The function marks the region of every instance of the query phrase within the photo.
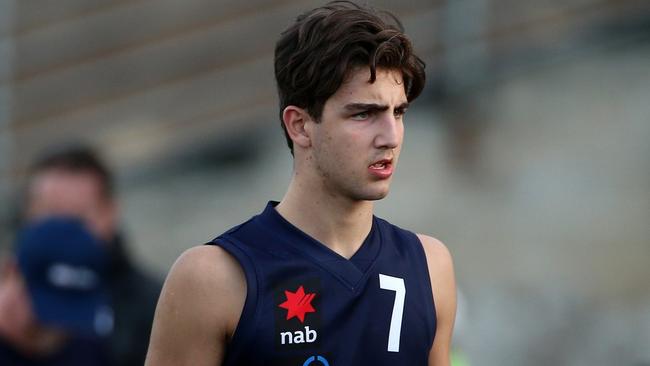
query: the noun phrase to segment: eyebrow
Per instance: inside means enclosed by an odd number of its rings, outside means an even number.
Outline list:
[[[357,111],[361,110],[368,111],[379,111],[377,112],[385,111],[389,109],[389,105],[384,105],[373,103],[351,103],[344,106],[344,109],[348,111]],[[395,109],[407,109],[409,105],[409,102],[404,102],[396,107]]]

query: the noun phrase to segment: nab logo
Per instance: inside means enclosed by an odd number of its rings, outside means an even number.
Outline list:
[[[281,344],[289,344],[311,343],[315,342],[317,338],[317,334],[316,330],[311,330],[307,325],[304,331],[297,330],[293,333],[288,331],[280,333],[281,339]]]
[[[279,289],[276,305],[276,325],[277,337],[276,344],[284,349],[285,347],[296,348],[311,347],[318,343],[318,330],[320,323],[320,318],[317,311],[319,300],[319,296],[317,292],[312,290],[319,287],[307,282],[298,283],[293,284]]]
[[[305,314],[317,311],[313,307],[311,303],[316,295],[315,293],[305,293],[303,286],[300,286],[295,293],[285,290],[286,301],[278,306],[287,310],[286,320],[289,320],[295,317],[299,319],[301,323],[304,323]]]

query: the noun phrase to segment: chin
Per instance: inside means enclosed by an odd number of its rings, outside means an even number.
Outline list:
[[[373,201],[380,200],[384,198],[388,195],[390,186],[389,182],[384,181],[382,182],[371,182],[364,185],[350,186],[346,187],[343,194],[354,201]]]
[[[365,192],[367,193],[362,196],[364,196],[363,200],[372,201],[380,200],[384,198],[388,195],[389,192],[387,188],[386,190],[371,192]]]
[[[376,196],[372,197],[366,200],[371,201],[377,201],[382,199],[386,197],[388,195],[386,194],[378,196]]]

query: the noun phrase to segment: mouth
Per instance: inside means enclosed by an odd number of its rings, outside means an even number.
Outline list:
[[[392,165],[392,160],[390,159],[384,159],[374,163],[369,166],[370,169],[380,169],[378,170],[384,169],[389,166]]]
[[[392,175],[393,171],[393,164],[392,159],[383,159],[378,161],[377,161],[372,164],[368,167],[369,171],[375,176],[379,178],[384,179],[388,178]]]

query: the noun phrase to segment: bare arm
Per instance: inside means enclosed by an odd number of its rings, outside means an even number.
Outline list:
[[[456,292],[455,281],[452,258],[447,248],[438,240],[425,235],[417,234],[422,243],[426,254],[432,289],[436,308],[437,324],[436,334],[434,342],[429,354],[428,366],[450,366],[450,350],[452,334],[456,310]]]
[[[156,366],[174,365],[179,366],[187,365],[198,366],[208,365],[213,366],[222,364],[226,345],[238,323],[246,296],[246,283],[244,273],[236,260],[220,247],[212,246],[200,246],[188,250],[180,256],[170,271],[163,288],[156,310],[148,352],[145,365]]]

